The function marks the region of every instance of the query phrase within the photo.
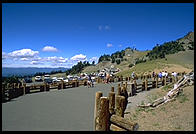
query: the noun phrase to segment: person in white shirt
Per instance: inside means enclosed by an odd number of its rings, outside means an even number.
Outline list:
[[[176,72],[172,72],[173,77],[174,76],[176,82],[177,77],[177,73]]]
[[[165,72],[163,70],[162,72],[162,77],[166,76],[165,75]]]
[[[167,71],[165,71],[165,75],[167,78],[168,74]]]

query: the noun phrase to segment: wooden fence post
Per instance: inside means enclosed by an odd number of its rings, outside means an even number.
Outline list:
[[[111,87],[111,92],[114,92],[114,87]]]
[[[109,131],[110,124],[108,123],[110,123],[109,120],[110,116],[109,118],[110,114],[109,116],[109,99],[106,97],[101,97],[100,100],[100,106],[98,111],[96,121],[97,119],[96,129],[94,130],[99,131]]]
[[[64,81],[62,79],[61,84],[61,89],[64,89]]]
[[[126,91],[127,89],[127,82],[126,80],[125,85]]]
[[[146,78],[145,83],[145,91],[149,90],[148,89],[148,80]]]
[[[168,77],[164,76],[164,86],[168,85],[167,84],[167,78]]]
[[[27,94],[26,93],[26,85],[27,84],[23,83],[23,95]]]
[[[158,82],[158,76],[156,76],[156,88],[158,88],[158,84],[159,80]]]
[[[97,119],[97,115],[99,110],[100,102],[100,98],[102,97],[103,93],[101,91],[97,91],[99,92],[96,92],[95,98],[95,102],[94,113],[94,128],[96,131]]]
[[[115,110],[115,93],[113,92],[109,92],[109,110],[110,114],[114,114],[115,113],[114,108]]]
[[[137,88],[137,85],[136,80],[132,81],[134,82],[134,89],[136,92]]]
[[[47,84],[48,83],[44,82],[44,91],[48,90],[47,89]]]
[[[116,98],[116,104],[115,102],[116,106],[116,113],[115,111],[116,115],[123,117],[124,117],[125,103],[125,97],[123,96],[117,95]]]
[[[18,83],[17,88],[20,89],[20,83]]]

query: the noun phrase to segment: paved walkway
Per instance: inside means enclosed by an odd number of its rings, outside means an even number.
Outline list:
[[[94,106],[95,96],[96,91],[102,91],[104,96],[108,96],[108,92],[111,90],[111,86],[115,86],[115,92],[117,92],[117,87],[118,83],[114,83],[112,84],[96,84],[94,88],[89,88],[82,86],[75,88],[71,88],[60,90],[52,90],[48,92],[42,92],[30,94],[16,98],[9,102],[2,104],[2,130],[5,131],[7,130],[12,131],[22,131],[26,130],[33,131],[93,131]]]

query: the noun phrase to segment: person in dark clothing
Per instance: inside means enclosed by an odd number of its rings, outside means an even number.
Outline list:
[[[88,77],[88,87],[93,87],[94,85],[90,74]]]

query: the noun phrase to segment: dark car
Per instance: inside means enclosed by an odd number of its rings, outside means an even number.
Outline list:
[[[28,77],[25,77],[24,79],[25,83],[31,83],[32,82],[32,78]]]
[[[50,84],[51,82],[52,84],[52,79],[50,78],[46,79],[43,81]]]

